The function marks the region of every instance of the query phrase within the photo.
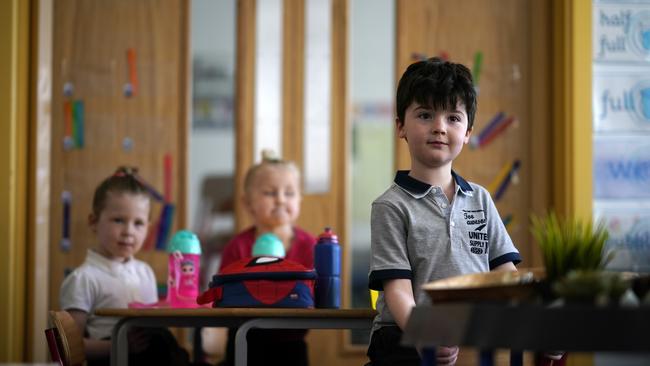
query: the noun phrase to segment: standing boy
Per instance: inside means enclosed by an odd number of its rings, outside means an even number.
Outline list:
[[[470,139],[477,103],[471,73],[465,66],[435,58],[411,64],[402,76],[398,86],[396,98],[396,127],[398,136],[407,142],[411,161],[411,171],[398,171],[391,187],[373,202],[371,218],[371,262],[369,278],[369,288],[381,291],[377,304],[378,314],[374,320],[368,355],[372,365],[420,365],[417,349],[400,346],[400,339],[412,308],[430,302],[420,287],[425,283],[447,277],[470,273],[498,270],[516,270],[515,264],[522,261],[504,226],[489,193],[481,186],[468,182],[452,170],[452,163]],[[458,347],[437,347],[437,365],[454,365],[458,355]]]

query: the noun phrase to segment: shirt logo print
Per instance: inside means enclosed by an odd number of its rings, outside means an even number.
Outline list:
[[[465,220],[466,226],[470,229],[468,232],[468,237],[470,249],[470,252],[477,255],[482,255],[487,253],[488,237],[487,228],[487,218],[484,210],[463,210],[463,219]]]

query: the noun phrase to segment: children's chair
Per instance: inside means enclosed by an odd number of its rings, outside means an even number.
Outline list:
[[[60,366],[64,366],[63,360],[60,351],[61,347],[56,339],[60,337],[56,328],[49,328],[45,330],[45,334],[51,358],[51,360]]]
[[[48,335],[48,330],[46,330],[46,335],[48,339],[48,345],[50,345],[50,349],[53,360],[56,361],[51,342],[51,338],[55,339],[57,353],[59,354],[63,366],[75,366],[82,365],[85,361],[85,356],[83,338],[80,330],[71,315],[66,311],[49,311],[49,318],[54,327],[50,333],[55,337]]]

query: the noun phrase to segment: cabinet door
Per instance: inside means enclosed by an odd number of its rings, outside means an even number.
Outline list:
[[[176,205],[171,230],[184,224],[185,205],[184,200],[185,153],[186,125],[185,106],[186,92],[186,2],[179,0],[164,1],[146,0],[137,1],[119,0],[62,0],[54,2],[53,21],[53,66],[51,204],[51,252],[50,307],[57,308],[59,289],[65,273],[83,263],[87,248],[94,246],[94,238],[87,224],[95,187],[121,165],[137,166],[143,178]],[[160,283],[164,283],[166,274],[166,253],[154,250],[143,250],[138,256],[152,265]],[[160,214],[161,204],[152,200],[151,223],[154,228]]]

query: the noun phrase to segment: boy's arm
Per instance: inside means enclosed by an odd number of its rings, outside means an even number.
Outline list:
[[[95,339],[84,336],[83,341],[86,358],[90,360],[105,358],[110,355],[111,347],[111,340]],[[139,353],[148,347],[150,341],[149,336],[140,328],[130,329],[128,337],[129,347],[129,353]],[[73,309],[69,309],[67,310],[74,320],[80,330],[81,334],[85,334],[85,329],[88,315],[85,311]]]
[[[513,262],[508,262],[503,264],[502,264],[492,269],[491,271],[517,271],[517,269]]]
[[[387,305],[395,321],[401,330],[404,331],[407,321],[414,306],[416,305],[414,299],[411,280],[407,279],[395,279],[384,281],[383,285],[384,289],[384,297]],[[441,346],[436,348],[436,360],[438,365],[455,365],[459,350],[458,346]],[[417,353],[420,353],[419,348]]]
[[[411,311],[415,304],[411,280],[407,279],[394,279],[385,281],[383,285],[384,289],[384,297],[389,310],[400,329],[404,330]]]
[[[84,346],[86,357],[89,359],[93,359],[104,358],[110,354],[111,344],[110,340],[100,340],[84,337]],[[80,310],[69,309],[67,310],[75,321],[81,333],[84,334],[87,318],[87,313]]]

